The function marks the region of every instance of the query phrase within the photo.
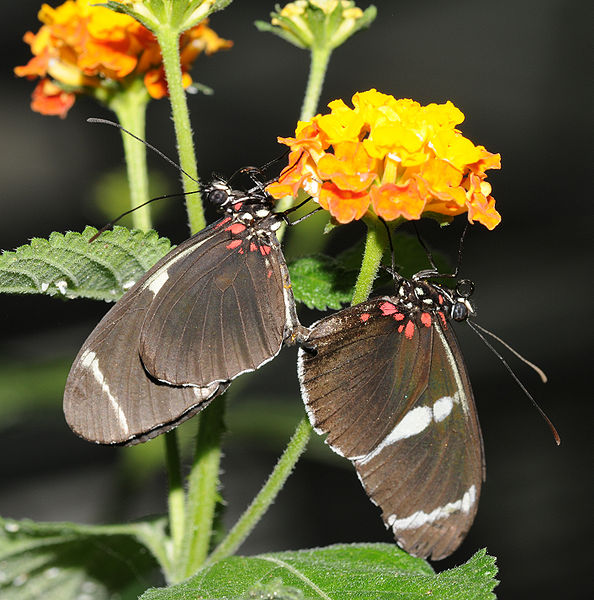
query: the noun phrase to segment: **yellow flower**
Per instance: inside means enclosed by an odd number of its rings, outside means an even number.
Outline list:
[[[160,49],[152,33],[130,16],[118,13],[98,5],[95,0],[68,0],[55,9],[46,4],[42,5],[38,16],[43,25],[37,33],[27,32],[24,39],[30,46],[34,56],[27,65],[16,67],[15,72],[18,76],[41,80],[35,91],[32,109],[45,114],[57,114],[64,117],[72,104],[76,93],[92,94],[100,88],[110,94],[126,85],[133,78],[142,78],[150,95],[157,99],[167,94]],[[181,64],[184,86],[188,86],[193,82],[188,72],[195,58],[203,51],[208,54],[231,46],[232,42],[221,39],[208,27],[206,20],[182,34],[180,41]]]
[[[275,198],[296,194],[301,188],[319,202],[341,224],[363,217],[369,210],[389,221],[399,218],[418,219],[427,211],[452,217],[466,212],[470,222],[478,221],[492,230],[502,219],[495,209],[490,186],[486,180],[486,169],[500,169],[500,156],[489,152],[482,146],[476,146],[455,127],[465,119],[463,113],[450,102],[425,106],[409,99],[400,100],[372,89],[352,96],[353,108],[348,107],[341,99],[329,103],[330,113],[316,115],[311,121],[298,123],[294,138],[279,138],[279,142],[290,147],[289,163],[278,180],[267,188]]]

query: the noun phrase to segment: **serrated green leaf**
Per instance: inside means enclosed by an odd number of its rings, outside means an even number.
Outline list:
[[[87,227],[82,233],[70,232],[64,234],[53,232],[48,239],[34,238],[29,245],[24,245],[11,252],[3,252],[0,258],[0,293],[41,294],[71,298],[89,298],[114,302],[130,287],[159,259],[172,248],[168,238],[160,238],[155,231],[145,232],[118,227],[103,233],[93,243],[88,242],[97,231],[94,227]]]
[[[18,521],[0,518],[0,597],[5,600],[72,600],[84,598],[88,600],[109,600],[117,596],[120,600],[133,599],[155,582],[157,561],[140,540],[145,535],[150,536],[149,530],[155,526],[149,522],[122,526],[85,526],[69,523],[37,523],[28,520]]]
[[[352,296],[356,273],[347,271],[341,268],[339,262],[330,257],[320,254],[297,259],[289,264],[289,268],[294,295],[297,302],[301,302],[310,308],[315,308],[319,310],[340,309],[344,303],[349,302]]]
[[[409,600],[491,600],[495,597],[492,591],[497,584],[494,558],[486,555],[484,550],[477,553],[465,564],[436,575],[429,564],[420,559],[412,557],[392,544],[358,544],[353,545],[337,545],[319,549],[265,554],[252,557],[231,557],[203,569],[194,576],[181,584],[167,588],[149,590],[141,596],[141,600],[186,600],[190,598],[207,598],[211,600],[224,600],[268,597],[253,595],[259,590],[278,586],[281,593],[305,600],[396,600],[402,598]],[[295,596],[296,590],[301,590],[301,596]]]

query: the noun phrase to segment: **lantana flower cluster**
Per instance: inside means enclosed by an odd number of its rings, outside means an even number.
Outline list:
[[[476,146],[455,127],[465,119],[463,113],[450,102],[423,106],[410,99],[396,99],[373,89],[353,95],[353,109],[340,100],[331,101],[329,114],[318,114],[309,121],[298,123],[294,138],[279,138],[279,142],[290,147],[289,164],[283,171],[278,181],[267,187],[273,197],[296,196],[300,188],[312,197],[340,223],[347,223],[363,217],[370,210],[389,222],[399,218],[418,219],[425,213],[432,212],[452,217],[467,211],[469,222],[478,221],[491,230],[501,221],[485,172],[489,169],[500,169],[500,155],[490,153],[482,146]]]
[[[37,16],[44,24],[37,33],[27,32],[24,37],[34,56],[26,65],[14,68],[16,75],[30,79],[41,78],[33,94],[32,109],[43,114],[65,116],[75,100],[75,93],[85,93],[105,97],[134,78],[143,78],[148,93],[155,99],[167,95],[167,89],[160,49],[153,34],[133,18],[98,5],[95,0],[68,0],[55,9],[44,3]],[[205,20],[181,35],[180,44],[181,64],[184,88],[193,82],[188,70],[201,51],[209,54],[231,46],[232,42],[219,38]]]

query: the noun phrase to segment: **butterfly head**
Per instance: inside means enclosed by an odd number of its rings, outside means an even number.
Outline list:
[[[205,190],[205,195],[210,203],[219,210],[223,210],[228,204],[234,200],[233,191],[226,181],[219,179],[214,179],[211,183]]]

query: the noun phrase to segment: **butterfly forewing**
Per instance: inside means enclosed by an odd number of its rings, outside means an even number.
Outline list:
[[[184,254],[164,267],[162,276],[156,275],[145,284],[156,292],[147,312],[141,334],[140,353],[145,367],[157,379],[177,385],[188,384],[203,386],[215,381],[230,380],[242,373],[254,370],[277,355],[284,341],[298,325],[287,269],[275,233],[264,229],[252,236],[249,228],[238,231],[233,222],[222,227],[195,252]]]
[[[447,322],[434,312],[405,317],[397,308],[397,298],[381,297],[347,308],[313,325],[308,343],[315,351],[299,350],[299,371],[301,388],[311,422],[318,431],[328,434],[327,441],[332,448],[352,461],[369,496],[381,508],[384,521],[404,549],[416,556],[442,558],[455,551],[473,522],[483,476],[482,441],[470,386],[455,337]]]

